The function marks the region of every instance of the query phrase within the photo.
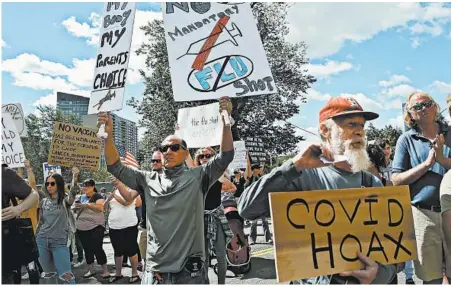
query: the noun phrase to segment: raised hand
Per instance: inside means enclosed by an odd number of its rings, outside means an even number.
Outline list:
[[[331,164],[323,162],[320,157],[322,156],[329,161],[334,161],[333,155],[329,151],[328,149],[320,144],[311,144],[306,150],[301,152],[295,157],[293,159],[294,164],[297,170],[299,171],[307,169],[312,169],[327,166]]]
[[[113,135],[111,133],[113,129],[113,122],[110,116],[107,112],[100,112],[99,114],[98,112],[97,125],[99,127],[103,124],[105,124],[105,132],[109,134],[109,136]]]

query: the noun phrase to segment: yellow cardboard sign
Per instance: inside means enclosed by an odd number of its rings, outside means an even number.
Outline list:
[[[374,260],[383,264],[389,264],[408,261],[416,258],[416,244],[410,198],[409,186],[397,186],[395,187],[366,188],[334,190],[270,193],[269,197],[274,231],[275,253],[277,276],[278,282],[282,282],[338,273],[345,271],[357,270],[363,267],[357,257],[357,251],[360,251]]]
[[[83,126],[79,126],[66,123],[55,122],[54,129],[50,151],[48,157],[48,163],[52,165],[59,165],[65,167],[69,167],[76,166],[80,168],[98,169],[102,150],[102,141],[96,135],[97,131]]]

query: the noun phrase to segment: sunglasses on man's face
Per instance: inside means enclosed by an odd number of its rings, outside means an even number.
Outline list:
[[[431,101],[427,101],[419,103],[416,104],[411,107],[411,110],[416,111],[421,111],[424,107],[427,108],[431,107],[433,105],[433,101],[429,100]]]
[[[209,159],[213,156],[210,154],[202,154],[197,157],[201,160],[207,158],[205,159]]]
[[[54,186],[57,184],[54,182],[46,182],[45,185],[47,188],[50,184],[50,186]]]
[[[176,152],[180,150],[181,149],[185,150],[186,148],[186,147],[180,144],[171,144],[173,145],[168,145],[162,146],[160,147],[160,151],[163,153],[167,152],[168,150],[169,149],[174,152]]]
[[[152,163],[161,163],[161,159],[152,159],[152,161],[151,159]]]

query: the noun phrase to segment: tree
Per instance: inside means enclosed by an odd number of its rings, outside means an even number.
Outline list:
[[[37,114],[29,114],[25,119],[28,131],[28,137],[21,139],[26,157],[30,162],[33,168],[37,183],[42,184],[44,180],[43,175],[43,168],[42,164],[48,160],[48,156],[50,149],[53,132],[54,122],[63,122],[78,125],[82,125],[82,118],[76,115],[64,115],[62,111],[50,106],[37,106]],[[92,178],[96,180],[104,181],[108,181],[108,174],[103,171],[93,171],[80,168],[79,180],[80,179]],[[72,177],[72,167],[68,168],[62,167],[62,175],[66,183],[70,184]]]
[[[380,139],[388,139],[393,150],[395,149],[396,143],[398,139],[401,135],[402,134],[402,130],[398,128],[396,128],[390,125],[386,125],[383,129],[379,129],[375,127],[371,122],[366,130],[366,134],[368,141]]]
[[[267,152],[274,156],[295,149],[298,142],[305,138],[295,135],[294,127],[287,123],[281,124],[284,120],[289,119],[299,111],[296,101],[305,102],[304,92],[315,80],[313,76],[307,74],[307,70],[302,70],[302,66],[309,62],[305,56],[305,52],[307,47],[304,43],[292,44],[285,41],[285,37],[289,32],[286,19],[289,5],[285,3],[253,3],[253,13],[257,21],[257,25],[278,91],[278,93],[272,95],[252,97],[232,98],[234,109],[232,115],[236,122],[232,129],[234,140],[240,140],[248,136],[262,138]],[[166,136],[173,134],[176,121],[178,109],[211,103],[216,101],[175,102],[173,97],[163,23],[161,20],[156,20],[141,28],[149,39],[135,52],[139,55],[146,55],[146,66],[153,72],[148,76],[141,70],[146,86],[142,102],[134,99],[128,102],[142,117],[139,125],[147,128],[141,144],[142,154],[146,154],[158,147]],[[147,166],[150,156],[144,156],[143,163]]]

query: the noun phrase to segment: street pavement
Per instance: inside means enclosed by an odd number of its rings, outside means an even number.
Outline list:
[[[258,233],[257,244],[252,246],[251,270],[247,273],[241,276],[235,277],[231,271],[227,272],[226,284],[246,284],[250,285],[261,284],[277,284],[276,277],[274,255],[274,250],[272,245],[268,243],[265,243],[262,226],[258,225]],[[87,272],[86,265],[72,269],[76,277],[77,284],[108,284],[108,279],[101,279],[102,271],[100,265],[95,265],[96,276],[88,279],[81,277]],[[104,243],[103,248],[106,253],[108,261],[107,264],[112,275],[114,272],[114,254],[112,246],[110,242],[110,238],[107,235],[104,239]],[[115,284],[128,284],[131,274],[131,268],[125,266],[122,270],[124,278],[114,283]],[[209,273],[210,283],[217,286],[217,276],[210,267]],[[404,272],[398,273],[398,280],[399,284],[405,284],[405,277]],[[414,277],[414,279],[417,285],[422,284],[422,283],[419,279]],[[272,232],[272,225],[269,219],[269,225]],[[246,233],[249,234],[249,227],[246,227]],[[30,282],[24,280],[23,283],[27,284]],[[140,271],[139,273],[140,277],[142,274]],[[214,259],[212,263],[216,263]],[[287,282],[281,284],[289,284]]]

